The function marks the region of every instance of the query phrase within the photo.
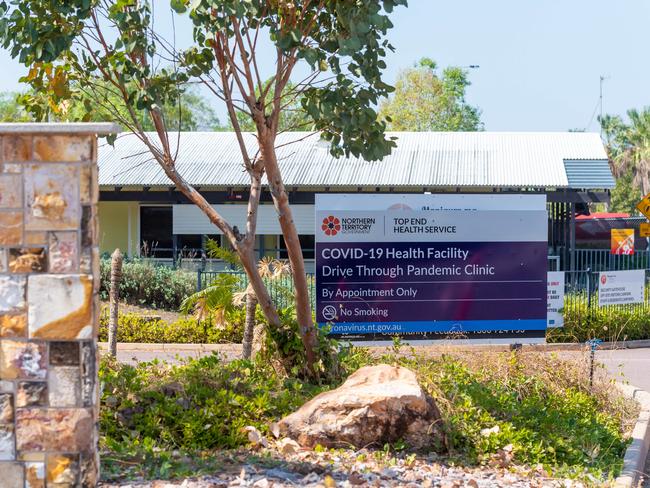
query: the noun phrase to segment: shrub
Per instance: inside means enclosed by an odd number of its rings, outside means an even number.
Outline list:
[[[224,325],[217,324],[209,320],[199,322],[193,317],[183,317],[169,324],[162,319],[145,317],[135,314],[120,314],[118,319],[117,342],[137,343],[241,343],[243,332],[243,311],[235,310],[226,314],[226,321]],[[108,341],[108,308],[100,317],[99,341]]]
[[[181,270],[176,270],[163,266],[157,266],[149,262],[138,259],[124,262],[122,270],[122,279],[120,285],[120,298],[128,303],[169,310],[178,310],[181,303],[185,298],[196,291],[196,274]],[[102,259],[100,263],[100,299],[107,300],[110,287],[110,274],[111,270],[110,259]]]
[[[650,308],[635,305],[627,306],[615,306],[599,307],[597,296],[592,297],[592,303],[589,307],[586,293],[569,294],[565,299],[564,310],[564,326],[560,328],[547,329],[547,342],[582,342],[596,338],[611,342],[626,340],[650,339]]]
[[[246,433],[241,428],[251,425],[268,434],[270,423],[297,408],[322,388],[308,385],[296,380],[281,377],[267,363],[238,360],[228,363],[222,362],[217,355],[211,355],[176,367],[158,363],[142,363],[134,367],[103,361],[100,368],[100,380],[103,384],[100,417],[101,432],[106,443],[131,442],[134,433],[141,440],[148,438],[153,439],[159,447],[194,449],[232,448],[247,444]]]

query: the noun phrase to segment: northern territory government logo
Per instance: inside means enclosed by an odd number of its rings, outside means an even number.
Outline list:
[[[331,215],[323,219],[324,220],[321,227],[324,233],[328,236],[333,236],[337,234],[341,229],[341,227],[339,219]]]
[[[376,223],[376,219],[371,217],[344,217],[340,218],[330,215],[323,219],[321,228],[325,235],[330,236],[334,236],[340,233],[343,234],[369,234],[372,228]]]

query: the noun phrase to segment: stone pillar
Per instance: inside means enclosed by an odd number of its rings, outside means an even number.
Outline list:
[[[97,352],[99,260],[96,208],[98,197],[97,168],[97,136],[118,132],[113,124],[0,124],[0,484],[3,488],[96,486],[98,478],[98,407]]]

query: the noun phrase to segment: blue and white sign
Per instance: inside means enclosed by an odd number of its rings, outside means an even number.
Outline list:
[[[396,334],[409,339],[440,339],[452,336],[480,339],[542,340],[547,324],[547,219],[544,195],[356,195],[316,195],[316,272],[317,320],[320,325],[331,324],[333,335],[354,340],[381,340]]]

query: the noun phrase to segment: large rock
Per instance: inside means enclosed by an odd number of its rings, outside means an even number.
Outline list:
[[[339,388],[318,395],[295,412],[282,419],[278,425],[280,434],[295,440],[302,446],[313,447],[318,444],[328,447],[376,447],[402,440],[411,448],[422,449],[443,445],[444,441],[439,410],[432,399],[418,384],[415,373],[406,368],[382,364],[364,367],[356,371]]]

